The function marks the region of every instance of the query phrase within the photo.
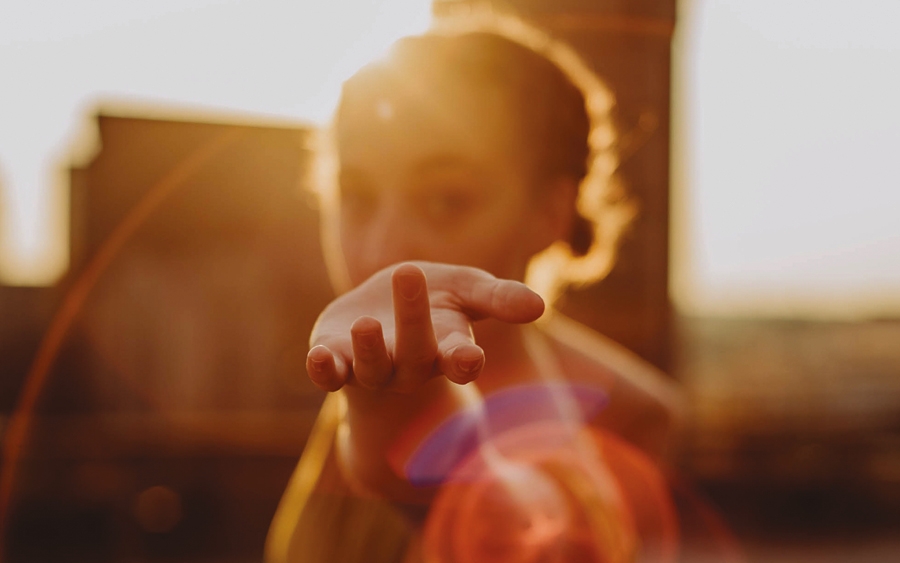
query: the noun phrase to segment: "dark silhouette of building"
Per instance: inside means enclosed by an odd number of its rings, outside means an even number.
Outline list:
[[[269,520],[302,446],[322,396],[305,378],[303,365],[311,323],[331,296],[319,251],[317,218],[304,185],[309,159],[309,129],[301,126],[273,127],[118,117],[98,114],[100,150],[90,162],[71,171],[72,269],[56,288],[4,288],[4,353],[4,399],[7,414],[53,314],[69,328],[52,361],[31,418],[27,438],[15,464],[15,482],[6,535],[9,560],[103,561],[125,558],[218,557],[235,560],[258,558]]]

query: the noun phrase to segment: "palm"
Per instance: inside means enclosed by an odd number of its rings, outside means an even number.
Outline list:
[[[458,383],[465,383],[476,378],[484,362],[483,352],[474,342],[471,329],[472,321],[490,317],[508,322],[521,323],[536,320],[543,313],[543,301],[522,283],[497,278],[477,268],[424,262],[397,265],[384,269],[356,288],[333,301],[319,317],[313,332],[307,366],[311,379],[325,390],[335,390],[347,384],[371,388],[410,391],[433,376],[443,375]]]

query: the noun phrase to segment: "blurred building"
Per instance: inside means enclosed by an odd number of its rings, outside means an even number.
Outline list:
[[[52,318],[54,325],[68,328],[58,349],[45,376],[23,449],[19,451],[6,537],[9,560],[101,561],[128,558],[212,557],[257,559],[269,520],[302,446],[321,397],[303,377],[307,339],[314,318],[331,296],[319,253],[317,219],[305,189],[309,130],[303,127],[271,127],[117,117],[99,114],[100,149],[91,161],[71,171],[72,269],[55,288],[3,288],[3,407],[8,414]]]

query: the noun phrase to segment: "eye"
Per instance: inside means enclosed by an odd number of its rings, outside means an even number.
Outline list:
[[[457,220],[462,218],[475,207],[476,199],[475,194],[456,186],[444,186],[429,190],[424,202],[425,210],[428,216],[434,220],[445,221]]]
[[[419,175],[415,180],[413,191],[419,211],[423,217],[438,228],[448,228],[459,225],[472,217],[482,208],[488,185],[484,177],[468,165],[455,163],[436,165]]]

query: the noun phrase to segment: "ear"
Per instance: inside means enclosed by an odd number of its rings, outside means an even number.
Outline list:
[[[551,180],[542,188],[536,202],[537,207],[536,212],[542,228],[532,229],[535,236],[534,247],[534,253],[538,253],[557,241],[568,241],[575,217],[578,192],[578,183],[573,179],[566,176],[560,176]]]

